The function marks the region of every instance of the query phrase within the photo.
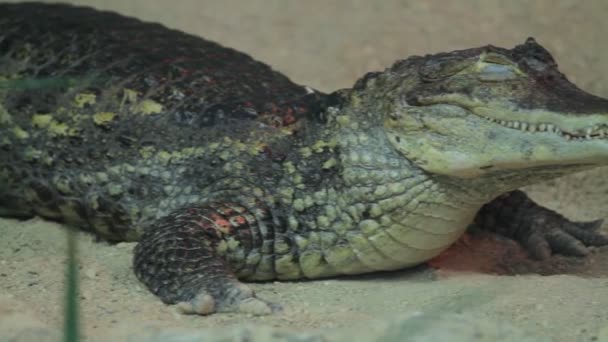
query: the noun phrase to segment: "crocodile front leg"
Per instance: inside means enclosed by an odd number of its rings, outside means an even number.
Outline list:
[[[608,236],[596,231],[602,226],[603,220],[598,220],[586,222],[573,222],[556,212],[541,206],[530,199],[524,192],[517,190],[502,195],[482,207],[478,213],[474,222],[474,227],[495,232],[518,241],[535,259],[546,259],[554,253],[572,256],[586,256],[589,252],[586,246],[599,246],[608,245]]]
[[[255,215],[243,207],[233,203],[210,203],[200,206],[181,209],[161,219],[148,229],[135,248],[133,264],[136,275],[150,290],[168,304],[177,304],[181,312],[206,315],[216,312],[238,312],[256,314],[268,314],[279,307],[256,297],[252,289],[239,281],[231,268],[236,264],[246,267],[244,259],[247,254],[256,252],[259,246],[255,246],[257,239],[251,236],[257,222]]]

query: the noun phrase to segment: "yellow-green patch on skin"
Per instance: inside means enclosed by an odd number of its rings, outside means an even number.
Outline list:
[[[208,147],[210,151],[214,151],[218,149],[220,145],[218,142],[214,142],[210,144],[209,143]]]
[[[147,146],[143,147],[139,150],[140,154],[143,158],[147,159],[151,158],[154,152],[155,148],[152,146]]]
[[[280,197],[284,203],[291,204],[293,197],[294,191],[292,188],[288,187],[286,188],[280,188],[278,192]]]
[[[238,141],[233,144],[232,148],[240,152],[242,152],[246,150],[247,149],[247,145],[239,141]]]
[[[58,122],[53,120],[50,124],[48,128],[48,131],[52,134],[50,135],[59,136],[63,136],[72,135],[76,134],[76,131],[70,128],[67,124]]]
[[[222,160],[226,161],[226,160],[230,159],[231,155],[230,151],[226,150],[224,150],[219,154],[219,158]]]
[[[293,259],[293,255],[289,254],[281,257],[275,260],[275,268],[277,275],[278,279],[282,280],[295,279],[301,278],[302,274],[299,266]]]
[[[337,240],[337,236],[335,233],[327,231],[328,232],[320,232],[319,235],[319,240],[321,247],[322,250],[326,250],[329,249],[336,244]]]
[[[175,163],[179,162],[183,160],[186,160],[194,156],[202,156],[205,152],[205,148],[201,147],[195,147],[197,148],[189,147],[176,151],[172,151],[172,152],[164,150],[157,152],[156,158],[161,164],[165,165],[170,162]]]
[[[235,250],[239,248],[240,244],[240,242],[233,238],[229,238],[227,241],[227,246],[229,250]]]
[[[31,120],[33,127],[40,129],[47,129],[50,135],[55,136],[72,136],[77,134],[77,129],[72,128],[65,123],[57,122],[59,121],[54,120],[52,114],[37,114],[33,115]]]
[[[337,144],[336,138],[332,138],[332,139],[328,141],[320,140],[314,143],[311,147],[314,152],[319,153],[323,152],[326,147],[329,149],[333,149]]]
[[[159,151],[156,156],[156,158],[161,164],[166,165],[171,159],[173,155],[173,154],[169,152],[162,150],[164,151]]]
[[[364,236],[358,233],[346,234],[350,246],[360,262],[371,269],[380,270],[394,262],[380,251],[376,249],[372,243]]]
[[[303,179],[302,175],[298,173],[293,176],[293,183],[297,185],[295,186],[300,189],[302,189],[304,188],[304,184],[302,184],[303,180]]]
[[[102,183],[106,183],[109,181],[109,177],[107,173],[103,172],[96,172],[95,175],[96,179],[100,182]]]
[[[11,116],[5,108],[0,104],[0,125],[7,125],[11,123],[12,123],[12,118]]]
[[[124,190],[121,184],[113,183],[112,183],[107,186],[108,192],[110,195],[115,196],[120,194],[124,192]]]
[[[377,217],[383,214],[383,211],[379,204],[372,204],[370,210],[370,216],[373,217]]]
[[[300,251],[304,250],[308,245],[308,240],[300,235],[296,235],[294,239],[297,246]]]
[[[137,113],[145,115],[162,113],[163,109],[163,105],[155,101],[149,99],[145,99],[140,102],[134,107],[134,111]]]
[[[279,238],[275,238],[274,249],[275,252],[279,254],[284,254],[290,251],[290,247],[286,242],[284,239]]]
[[[253,266],[257,265],[260,261],[262,256],[261,255],[260,253],[255,251],[251,251],[247,256],[245,262],[247,265],[251,265]]]
[[[53,180],[53,184],[61,194],[66,194],[64,195],[72,194],[73,190],[68,179],[64,178],[54,178]]]
[[[89,174],[84,174],[79,175],[78,180],[79,178],[79,181],[87,185],[90,185],[94,183],[94,181],[93,177]]]
[[[305,205],[307,208],[313,206],[315,202],[313,198],[309,195],[307,195],[304,197],[304,201]]]
[[[289,229],[294,232],[298,231],[299,225],[299,221],[293,216],[289,216],[288,221]]]
[[[264,196],[264,194],[265,194],[263,189],[256,187],[257,188],[253,188],[251,192],[255,196],[259,198]]]
[[[312,154],[312,150],[310,148],[306,147],[300,149],[300,154],[301,154],[303,158],[307,158],[311,156]]]
[[[215,251],[220,255],[225,255],[228,250],[227,242],[224,239],[217,244]]]
[[[324,228],[328,228],[330,223],[329,219],[325,216],[321,215],[317,217],[317,223],[320,227]]]
[[[332,205],[328,205],[326,206],[325,207],[325,214],[328,218],[330,221],[334,221],[337,217],[337,213],[335,207],[331,206]]]
[[[330,265],[326,263],[320,251],[316,250],[304,251],[300,256],[299,262],[302,273],[308,278],[317,278],[321,277],[328,276],[335,274],[332,269]]]
[[[110,112],[98,112],[93,115],[93,120],[96,125],[102,126],[106,125],[110,122],[116,117],[116,113]]]
[[[283,168],[284,168],[286,173],[288,174],[292,174],[295,173],[296,169],[294,165],[291,161],[286,161],[288,162],[283,163]]]
[[[266,143],[262,142],[258,142],[254,144],[251,144],[249,150],[249,154],[254,155],[256,155],[264,151],[264,150],[267,145]]]
[[[134,103],[137,101],[138,93],[137,91],[126,88],[124,88],[123,91],[123,96],[122,103]]]
[[[336,245],[330,249],[325,252],[325,258],[330,265],[335,269],[340,271],[340,273],[347,274],[359,273],[362,269],[366,269],[359,261],[357,257],[352,250],[350,246],[344,245]]]
[[[267,280],[275,278],[274,263],[274,256],[268,255],[262,255],[260,261],[257,265],[255,273],[251,278],[253,280]]]
[[[336,119],[339,124],[343,127],[347,126],[350,122],[350,117],[346,115],[338,115]]]
[[[333,167],[337,164],[337,162],[335,158],[331,158],[327,160],[326,160],[322,166],[322,169],[329,169]]]
[[[49,126],[53,120],[53,118],[51,114],[35,114],[37,115],[33,115],[31,120],[32,124],[35,128],[45,128]]]
[[[362,233],[368,236],[372,235],[373,234],[377,231],[380,226],[379,223],[374,220],[364,220],[359,223],[359,229],[360,227]]]
[[[29,133],[28,133],[20,127],[19,126],[15,126],[12,130],[12,132],[16,138],[21,139],[25,139],[29,138]]]
[[[87,93],[80,93],[75,96],[74,102],[74,106],[78,108],[83,108],[88,105],[94,105],[96,102],[96,96],[95,94]]]

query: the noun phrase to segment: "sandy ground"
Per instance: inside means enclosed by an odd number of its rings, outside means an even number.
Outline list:
[[[439,271],[415,270],[318,281],[253,284],[259,296],[283,304],[284,313],[263,317],[224,314],[202,317],[180,315],[147,292],[132,274],[130,263],[132,244],[109,245],[95,241],[88,235],[80,234],[81,308],[85,335],[102,339],[110,333],[123,338],[134,331],[143,329],[232,327],[240,323],[259,324],[299,331],[314,329],[352,326],[365,327],[373,321],[415,312],[432,313],[464,313],[478,318],[508,323],[539,336],[548,336],[557,341],[608,341],[608,249],[598,250],[586,259],[555,258],[543,263],[527,261],[515,244],[488,235],[462,240],[441,257]],[[405,56],[477,46],[488,43],[509,47],[532,35],[553,52],[563,71],[581,87],[599,95],[608,96],[608,53],[604,36],[608,30],[608,1],[425,1],[331,1],[233,1],[91,0],[72,2],[111,9],[197,34],[247,52],[284,72],[296,81],[326,91],[350,86],[363,72],[380,69]],[[25,327],[61,327],[66,232],[60,225],[36,219],[23,222],[2,219],[0,225],[0,341]],[[539,201],[575,219],[608,218],[608,180],[606,168],[532,187],[530,191]]]

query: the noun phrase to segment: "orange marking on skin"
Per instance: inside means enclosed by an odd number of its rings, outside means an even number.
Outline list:
[[[229,221],[224,218],[218,217],[219,218],[214,218],[213,220],[218,230],[222,232],[223,233],[230,233],[230,231],[231,225]]]
[[[240,225],[242,225],[246,223],[247,222],[245,218],[242,216],[236,216],[233,218],[236,223]]]

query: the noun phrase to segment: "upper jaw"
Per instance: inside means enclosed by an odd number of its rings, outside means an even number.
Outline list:
[[[587,141],[599,139],[605,140],[608,139],[608,124],[604,123],[589,124],[580,128],[569,128],[561,125],[548,122],[543,122],[539,123],[515,120],[506,120],[498,119],[487,116],[479,115],[481,117],[496,124],[509,128],[531,133],[542,132],[552,133],[563,138],[563,139],[575,141]]]
[[[426,106],[440,104],[454,105],[498,125],[524,132],[534,133],[541,132],[552,133],[569,141],[579,141],[608,140],[608,110],[604,113],[589,114],[571,113],[562,113],[539,109],[520,109],[512,103],[485,103],[478,100],[451,95],[444,95],[426,98],[419,98],[415,101],[417,106]]]

